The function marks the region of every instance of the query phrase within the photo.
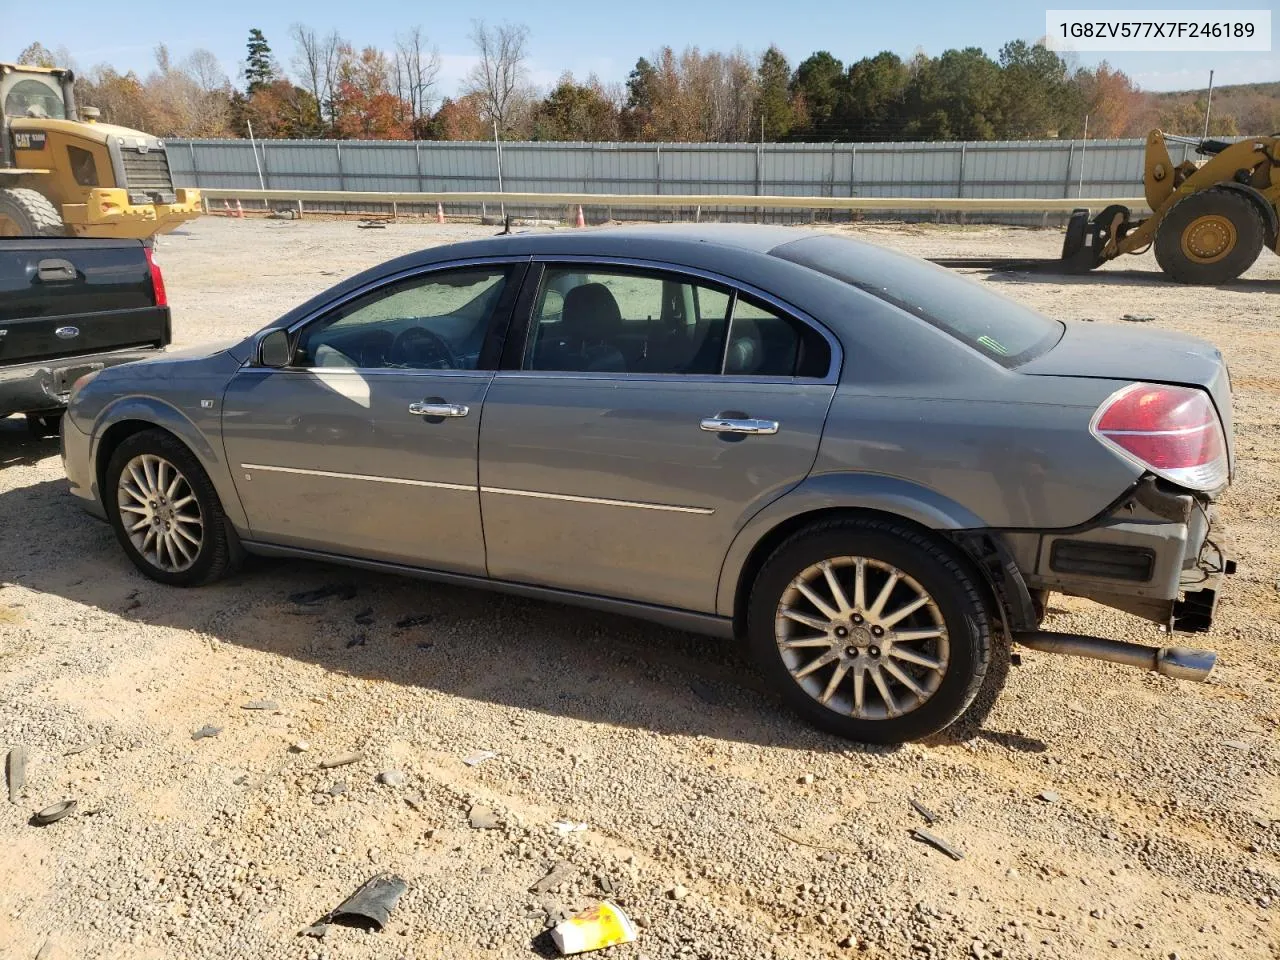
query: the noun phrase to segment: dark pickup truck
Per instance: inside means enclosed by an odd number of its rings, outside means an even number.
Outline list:
[[[170,342],[171,326],[163,279],[149,246],[138,240],[0,237],[0,417],[24,413],[36,435],[53,434],[75,379],[94,370],[156,354]]]

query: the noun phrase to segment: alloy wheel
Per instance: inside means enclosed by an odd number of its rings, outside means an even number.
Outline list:
[[[127,463],[118,480],[117,501],[121,523],[132,545],[147,562],[166,573],[180,573],[190,568],[199,556],[204,536],[204,520],[199,502],[188,480],[171,462],[155,454],[139,454]]]
[[[888,563],[871,558],[846,556],[827,559],[806,568],[786,586],[776,610],[774,633],[779,653],[793,680],[812,698],[831,710],[859,719],[878,720],[899,717],[920,707],[934,695],[946,675],[950,652],[946,625],[938,604],[915,579]]]

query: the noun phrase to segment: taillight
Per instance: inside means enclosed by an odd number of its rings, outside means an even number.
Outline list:
[[[167,295],[161,270],[154,258],[153,249],[147,245],[144,250],[150,273],[156,304],[159,308],[167,306]]]
[[[1185,487],[1202,490],[1216,489],[1226,482],[1228,473],[1225,439],[1221,423],[1211,400],[1205,391],[1187,387],[1139,383],[1122,389],[1111,396],[1098,410],[1091,425],[1092,432],[1104,443],[1158,475]]]

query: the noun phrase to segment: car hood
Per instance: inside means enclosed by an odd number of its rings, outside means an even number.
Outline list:
[[[1211,394],[1223,424],[1230,454],[1234,458],[1231,394],[1228,369],[1220,351],[1209,342],[1186,335],[1136,326],[1076,321],[1066,323],[1064,336],[1054,348],[1017,368],[1021,374],[1150,382],[1191,386],[1207,390]]]

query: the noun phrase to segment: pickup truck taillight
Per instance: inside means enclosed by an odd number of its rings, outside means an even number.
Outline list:
[[[146,258],[148,264],[157,307],[167,307],[167,295],[161,270],[154,258],[153,248],[147,245],[144,249]]]
[[[1208,394],[1201,390],[1187,387],[1144,383],[1137,383],[1119,390],[1105,401],[1094,416],[1090,431],[1103,443],[1156,474],[1184,487],[1200,490],[1213,490],[1223,485],[1229,477],[1225,439],[1220,419]]]

